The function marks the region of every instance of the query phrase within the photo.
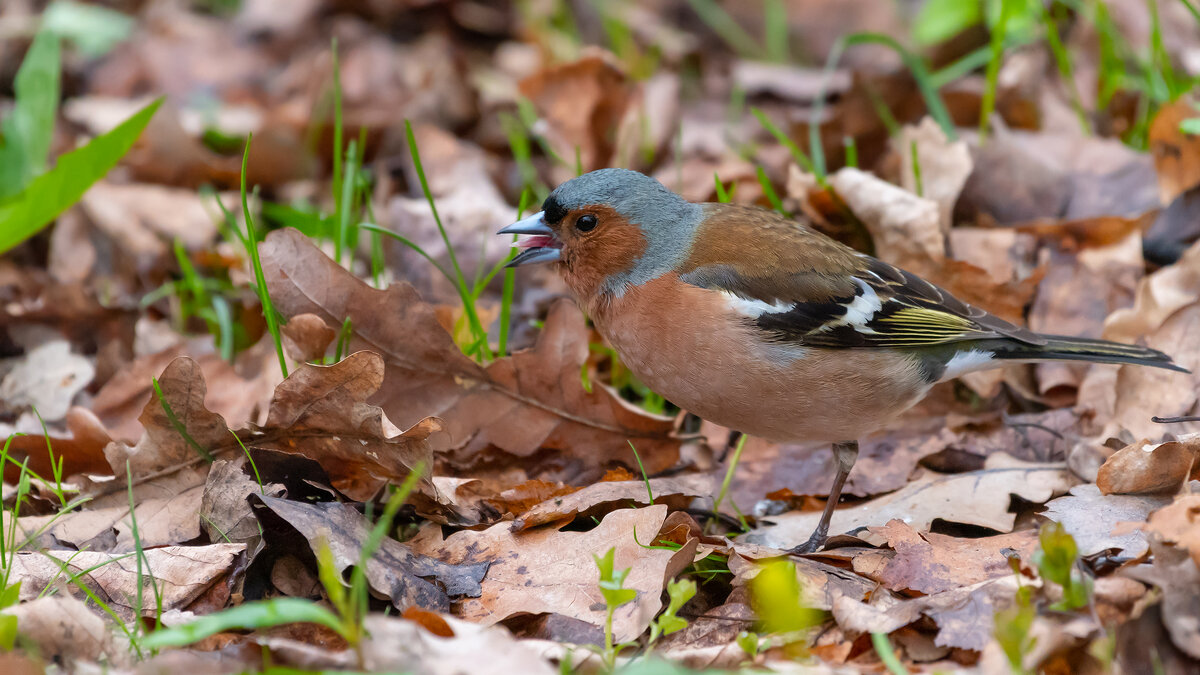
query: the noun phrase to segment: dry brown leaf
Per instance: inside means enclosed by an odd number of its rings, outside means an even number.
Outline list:
[[[215,583],[221,583],[229,572],[237,556],[245,550],[244,544],[219,543],[206,546],[170,546],[145,550],[140,569],[137,555],[103,553],[90,551],[56,550],[16,553],[12,569],[13,579],[22,581],[21,599],[27,601],[38,597],[47,586],[70,575],[78,575],[78,582],[86,585],[100,598],[127,621],[140,611],[141,616],[154,617],[158,610],[158,596],[162,599],[162,610],[184,608],[205,593]],[[140,610],[132,601],[138,597],[138,583],[145,584]],[[83,600],[83,592],[67,586]],[[148,587],[152,580],[157,589],[157,594]]]
[[[501,523],[482,531],[461,531],[438,543],[427,543],[426,552],[451,564],[490,563],[480,597],[464,599],[456,608],[456,615],[471,621],[491,624],[519,614],[557,613],[603,627],[605,618],[605,604],[598,585],[598,571],[592,559],[615,547],[615,569],[633,568],[623,587],[638,590],[637,599],[617,609],[612,623],[616,641],[631,640],[642,634],[662,606],[660,597],[666,582],[693,561],[697,539],[677,551],[642,548],[655,540],[669,512],[665,504],[638,509],[621,509],[608,514],[595,529],[585,532],[562,532],[549,528],[514,533],[508,523]]]
[[[128,519],[129,497],[125,490],[128,480],[134,481],[135,513],[143,546],[162,546],[191,540],[200,535],[198,512],[208,468],[202,461],[199,449],[210,453],[216,448],[235,442],[223,418],[205,407],[206,384],[198,363],[186,356],[171,361],[158,378],[163,400],[154,396],[146,403],[139,418],[144,428],[143,434],[135,446],[113,441],[104,451],[115,479],[91,484],[85,491],[95,497],[87,504],[87,510],[67,515],[72,520],[81,521],[81,526],[101,534],[112,527],[118,531],[115,541],[102,550],[129,550],[132,546],[132,524]],[[166,411],[168,405],[175,420],[171,420]]]
[[[1192,559],[1189,551],[1173,547],[1163,542],[1155,541],[1150,545],[1153,556],[1153,567],[1141,566],[1127,570],[1126,575],[1156,586],[1162,591],[1161,600],[1162,622],[1174,645],[1194,659],[1200,659],[1200,570]]]
[[[318,316],[311,314],[301,314],[290,319],[281,329],[284,347],[291,358],[298,362],[304,362],[316,360],[324,356],[329,346],[337,336],[337,331],[330,327]]]
[[[1133,342],[1154,332],[1172,314],[1183,307],[1200,299],[1200,242],[1190,248],[1176,264],[1165,267],[1147,276],[1138,283],[1133,306],[1115,311],[1105,321],[1104,338],[1124,342]]]
[[[961,198],[956,207],[957,218],[974,221],[983,216],[1005,225],[1027,222],[1041,218],[1058,218],[1064,213],[1071,198],[1072,189],[1068,173],[1042,152],[1028,148],[1019,141],[1020,134],[1003,134],[990,139],[983,146],[971,148],[975,168],[963,188]]]
[[[1184,192],[1200,183],[1200,136],[1184,132],[1179,128],[1182,121],[1194,117],[1196,113],[1193,102],[1186,96],[1160,108],[1150,124],[1148,142],[1158,175],[1160,202],[1166,205]]]
[[[145,272],[162,263],[167,256],[172,256],[172,243],[178,239],[189,251],[209,246],[217,235],[216,218],[220,217],[219,211],[206,207],[203,199],[195,190],[171,188],[149,184],[118,184],[101,181],[90,187],[79,202],[92,223],[112,241],[124,255],[130,256],[139,272]],[[224,195],[226,203],[233,201],[230,195]]]
[[[636,466],[628,441],[634,440],[650,474],[672,466],[678,455],[678,443],[670,436],[674,420],[648,414],[622,400],[610,389],[596,383],[590,393],[584,389],[578,373],[588,353],[588,336],[581,313],[567,302],[553,307],[536,347],[496,361],[484,369],[463,355],[410,285],[401,283],[384,290],[374,290],[329,259],[298,231],[286,229],[270,233],[260,252],[274,304],[287,316],[313,312],[337,327],[349,316],[354,328],[353,346],[365,346],[383,355],[387,366],[384,389],[374,399],[400,426],[414,424],[427,415],[442,417],[455,452],[448,460],[471,464],[480,450],[492,445],[518,457],[529,457],[541,449],[559,451],[542,463],[524,463],[529,472],[554,471],[563,479],[599,474],[610,462]]]
[[[1197,460],[1200,456],[1200,437],[1191,437],[1183,440],[1152,443],[1144,439],[1123,448],[1108,458],[1100,468],[1096,480],[1096,485],[1102,494],[1174,494],[1186,481],[1200,473],[1200,467]]]
[[[1188,415],[1196,408],[1198,398],[1197,383],[1200,379],[1200,342],[1195,339],[1200,333],[1200,301],[1180,309],[1168,317],[1145,341],[1147,345],[1171,355],[1179,366],[1189,369],[1192,373],[1182,373],[1132,365],[1122,365],[1117,372],[1115,403],[1109,421],[1129,430],[1135,437],[1158,439],[1167,431],[1180,433],[1200,431],[1200,425],[1190,424],[1165,426],[1151,421],[1154,416],[1168,417]]]
[[[844,629],[857,632],[888,633],[917,621],[923,614],[937,623],[938,631],[934,645],[964,649],[981,650],[992,638],[994,614],[1011,604],[1019,583],[1028,584],[1028,580],[1020,582],[1011,575],[996,578],[922,597],[906,600],[898,600],[880,593],[868,604],[849,596],[840,597],[835,602],[832,610],[835,620]]]
[[[250,473],[247,459],[244,455],[228,459],[219,459],[213,463],[206,480],[199,512],[202,527],[212,542],[224,541],[245,544],[250,552],[255,552],[262,533],[248,501],[250,494],[267,494],[278,498],[286,491],[282,485],[275,483],[260,485]]]
[[[648,484],[643,481],[605,481],[588,486],[566,495],[556,496],[540,503],[520,515],[513,528],[517,530],[524,530],[548,523],[567,522],[578,517],[599,517],[617,508],[655,504],[666,504],[672,511],[684,508],[696,497],[713,497],[716,485],[713,475],[693,474],[687,476],[650,479]],[[651,503],[647,489],[655,496]]]
[[[893,150],[901,159],[901,186],[913,195],[919,192],[923,198],[933,201],[937,205],[939,223],[943,233],[949,233],[952,223],[952,214],[955,203],[972,170],[973,166],[967,142],[961,139],[951,142],[933,118],[926,116],[916,125],[905,126],[893,141]],[[916,174],[918,165],[921,179],[919,189]]]
[[[43,343],[15,359],[9,360],[9,369],[0,382],[0,405],[12,412],[20,412],[32,407],[47,421],[56,421],[64,418],[76,395],[92,381],[95,371],[92,360],[73,352],[70,343],[64,339],[53,339]]]
[[[985,527],[1004,532],[1012,530],[1015,515],[1008,512],[1010,493],[1039,504],[1066,491],[1072,481],[1065,466],[1023,462],[1000,453],[989,456],[983,470],[951,475],[928,472],[895,493],[834,511],[829,534],[841,534],[864,527],[885,525],[891,519],[899,519],[919,530],[927,530],[935,518]],[[805,541],[814,529],[820,516],[820,512],[790,512],[767,519],[772,523],[740,537],[742,541],[786,550]],[[868,534],[864,539],[879,544],[883,538]]]
[[[1052,262],[1038,287],[1036,298],[1030,311],[1029,324],[1031,329],[1039,332],[1097,338],[1101,336],[1105,320],[1112,311],[1129,306],[1136,284],[1142,277],[1144,266],[1141,237],[1135,232],[1110,245],[1087,248],[1070,257],[1062,253],[1052,253]],[[1039,392],[1043,394],[1056,387],[1078,388],[1088,367],[1082,364],[1044,363],[1037,365]]]
[[[1124,495],[1102,495],[1097,485],[1083,484],[1072,488],[1069,495],[1050,501],[1043,515],[1051,520],[1058,522],[1076,539],[1080,554],[1086,556],[1111,548],[1124,551],[1127,556],[1138,557],[1147,551],[1147,539],[1139,529],[1118,534],[1113,533],[1119,523],[1143,523],[1153,511],[1170,503],[1170,496]]]
[[[1197,568],[1200,568],[1200,495],[1189,494],[1176,497],[1174,502],[1152,513],[1143,529],[1150,536],[1156,540],[1188,551]]]
[[[433,610],[449,611],[451,597],[479,597],[480,582],[488,568],[487,564],[474,561],[458,564],[449,564],[412,551],[407,545],[386,537],[366,565],[366,578],[372,589],[386,597],[400,610],[415,606]],[[348,567],[359,564],[362,550],[370,535],[371,525],[351,504],[331,502],[305,503],[259,495],[254,498],[302,535],[316,556],[322,546],[330,547],[339,575]],[[265,528],[276,524],[259,516]]]
[[[31,419],[28,427],[22,424],[20,419],[11,432],[23,432],[23,436],[14,434],[8,437],[10,457],[17,462],[27,459],[27,466],[39,475],[46,476],[54,475],[50,456],[47,452],[47,439],[53,451],[53,462],[62,462],[62,470],[64,477],[82,474],[110,474],[110,468],[103,451],[112,440],[107,429],[90,410],[80,407],[72,407],[67,412],[65,419],[68,436],[52,431],[48,440],[41,432],[40,423],[35,433],[32,425],[37,421]],[[10,466],[6,466],[6,479],[16,483],[16,471]],[[4,429],[0,434],[8,436],[8,429]]]
[[[559,671],[533,647],[516,640],[507,630],[496,626],[482,626],[448,617],[442,618],[454,635],[441,640],[413,621],[374,615],[367,618],[366,627],[371,637],[363,647],[368,668],[375,672],[386,671],[414,672],[418,675],[450,675],[469,672],[516,673],[532,675],[551,675]]]
[[[331,478],[335,488],[358,502],[368,500],[387,482],[402,483],[419,462],[430,469],[433,462],[428,438],[442,429],[436,418],[424,418],[403,432],[393,425],[380,408],[365,402],[379,389],[384,377],[384,361],[378,354],[363,351],[355,353],[330,366],[299,365],[276,389],[265,425],[246,442],[255,446],[308,457],[318,462]],[[433,487],[425,473],[419,484],[429,497],[434,497]]]
[[[0,610],[0,614],[16,616],[19,633],[35,642],[42,658],[73,664],[81,662],[96,662],[103,659],[120,666],[128,661],[128,652],[117,645],[113,637],[113,632],[108,623],[84,603],[69,595],[58,594],[39,598]]]
[[[1012,551],[1023,560],[1028,560],[1037,546],[1037,533],[1032,530],[1024,530],[1008,534],[971,539],[952,537],[935,533],[919,533],[901,520],[893,520],[881,528],[870,528],[873,534],[885,537],[896,553],[875,577],[889,589],[899,591],[911,590],[926,594],[932,594],[1012,574],[1005,550]]]
[[[584,172],[607,166],[615,147],[608,133],[617,126],[633,96],[633,89],[625,74],[615,65],[615,58],[605,52],[584,57],[574,62],[549,67],[520,83],[520,92],[531,100],[548,126],[546,137],[559,155],[570,163],[578,150]]]
[[[941,261],[945,255],[945,238],[939,222],[938,204],[930,199],[925,199],[860,170],[852,168],[844,168],[829,176],[829,182],[850,209],[867,227],[875,244],[875,253],[880,259],[919,274],[923,273],[928,261]]]
[[[142,429],[138,417],[152,396],[152,378],[156,377],[177,357],[189,356],[198,363],[209,390],[205,402],[207,408],[217,413],[232,425],[237,426],[244,422],[257,420],[259,408],[265,408],[275,386],[282,378],[278,368],[275,354],[269,338],[241,354],[238,359],[239,369],[212,351],[210,342],[207,349],[193,349],[191,344],[177,344],[163,351],[138,358],[122,367],[98,392],[92,404],[92,410],[110,431],[114,439],[132,442],[140,436]],[[256,374],[248,379],[239,374],[239,370]],[[269,368],[264,371],[263,356],[269,357]]]
[[[581,489],[558,482],[553,482],[533,479],[502,491],[493,497],[486,499],[487,503],[502,513],[511,513],[515,516],[526,512],[530,509],[548,500],[567,495]]]

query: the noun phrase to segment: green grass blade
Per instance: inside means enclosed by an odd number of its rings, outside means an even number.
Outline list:
[[[763,9],[766,50],[771,60],[781,63],[787,63],[790,59],[788,43],[789,33],[789,28],[786,5],[784,0],[764,0],[764,9]]]
[[[921,5],[913,24],[913,36],[918,45],[929,46],[943,42],[957,35],[961,32],[983,21],[983,3],[972,0],[929,0]]]
[[[1080,124],[1081,129],[1085,135],[1091,135],[1091,126],[1074,79],[1073,66],[1069,52],[1063,44],[1058,31],[1058,24],[1049,7],[1042,7],[1041,17],[1044,24],[1047,41],[1053,56],[1062,81],[1067,90],[1071,106]],[[1060,5],[1055,9],[1063,9]]]
[[[688,4],[702,21],[740,56],[750,58],[763,58],[767,56],[765,51],[752,36],[748,33],[714,0],[688,0]]]
[[[281,371],[284,377],[288,377],[288,370],[283,350],[278,317],[270,298],[259,254],[257,231],[248,202],[246,176],[250,146],[253,134],[247,136],[243,157],[240,179],[240,194],[244,218],[246,222],[246,232],[243,236],[239,231],[244,247],[250,256],[256,285],[256,291],[261,304],[268,331],[273,339]]]
[[[405,120],[405,131],[411,157],[424,195],[431,208],[431,212],[442,239],[447,249],[447,253],[454,271],[453,281],[458,288],[464,303],[464,310],[476,338],[479,342],[479,351],[485,360],[490,360],[492,356],[486,340],[486,331],[482,326],[469,292],[467,282],[457,258],[451,241],[440,217],[424,171],[414,133],[410,121]]]
[[[311,601],[298,598],[277,598],[269,600],[249,602],[230,609],[202,617],[190,623],[156,631],[142,639],[142,646],[150,649],[188,645],[215,634],[230,630],[240,630],[259,629],[295,623],[312,623],[326,627],[340,634],[343,626],[336,615]]]
[[[113,129],[95,138],[83,147],[60,156],[54,169],[33,179],[23,192],[0,206],[0,253],[7,251],[29,238],[51,222],[63,211],[76,202],[90,186],[105,175],[128,151],[163,101],[161,98],[148,105]]]
[[[995,104],[999,70],[1001,63],[1008,21],[1014,9],[1015,0],[1001,0],[1001,7],[999,19],[992,29],[989,46],[990,56],[986,72],[986,85],[982,99],[979,126],[979,139],[981,144],[985,141],[990,127],[990,120]]]
[[[338,42],[336,36],[331,39],[331,50],[333,85],[333,132],[334,136],[332,154],[332,187],[335,206],[335,213],[341,213],[342,203],[342,187],[343,119],[342,90],[340,80],[340,63],[338,55]],[[335,241],[337,262],[341,262],[340,238]]]
[[[35,37],[18,71],[14,82],[15,106],[0,128],[0,200],[12,196],[21,191],[37,173],[43,170],[48,159],[60,94],[61,53],[58,36],[43,29]]]
[[[958,136],[952,119],[933,82],[929,71],[921,57],[903,47],[895,38],[879,33],[863,32],[849,35],[843,38],[847,47],[864,44],[877,44],[890,48],[900,56],[904,64],[912,73],[930,114],[939,125],[950,140],[956,140]],[[818,99],[817,106],[822,106],[824,102]]]
[[[876,651],[882,662],[892,675],[909,675],[907,670],[897,656],[891,645],[886,633],[878,632],[871,632],[871,638],[872,644]]]
[[[770,133],[789,151],[793,158],[806,172],[814,174],[820,184],[824,187],[825,183],[825,172],[818,169],[813,161],[797,146],[795,142],[760,109],[752,106],[751,112],[765,129]]]
[[[152,378],[152,384],[156,395],[163,409],[165,414],[175,431],[181,435],[189,446],[208,462],[211,463],[215,460],[214,456],[205,448],[198,443],[190,434],[183,423],[179,419],[164,396],[157,378]]]
[[[780,199],[770,181],[763,167],[759,166],[756,169],[757,177],[767,199],[773,209],[782,214],[789,215],[784,208]]]

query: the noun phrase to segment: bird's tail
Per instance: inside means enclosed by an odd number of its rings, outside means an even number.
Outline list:
[[[1056,360],[1119,364],[1133,364],[1166,369],[1186,373],[1190,371],[1174,363],[1170,356],[1155,349],[1103,340],[1053,335],[1039,335],[1047,341],[1042,345],[1034,345],[1009,340],[995,347],[994,358],[998,359],[1031,361]]]

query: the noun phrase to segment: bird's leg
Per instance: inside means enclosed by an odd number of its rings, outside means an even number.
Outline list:
[[[827,539],[830,522],[834,511],[839,501],[844,484],[857,458],[859,449],[857,441],[833,443],[833,451],[837,466],[837,472],[826,504],[823,511],[818,525],[808,541],[789,550],[790,554],[812,553],[823,547]]]
[[[739,442],[744,435],[742,431],[730,430],[726,443],[722,451],[716,460],[718,464],[723,464],[728,456],[731,450],[736,447]]]

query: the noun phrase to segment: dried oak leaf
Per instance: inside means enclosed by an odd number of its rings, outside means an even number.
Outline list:
[[[377,353],[357,352],[330,366],[301,365],[276,388],[265,425],[247,440],[248,444],[307,457],[318,462],[334,482],[332,486],[356,501],[369,500],[387,482],[401,483],[419,462],[430,469],[433,459],[429,441],[431,435],[442,429],[437,418],[424,418],[405,431],[394,426],[380,408],[365,401],[380,388],[384,380],[384,361]],[[426,474],[418,483],[424,493],[432,497],[436,493]]]
[[[1176,497],[1175,501],[1150,515],[1148,522],[1142,529],[1156,540],[1188,551],[1196,567],[1200,569],[1200,495],[1189,494]]]
[[[560,157],[573,158],[577,149],[585,172],[607,166],[614,149],[612,134],[620,121],[633,95],[633,89],[628,78],[615,64],[610,55],[603,53],[585,56],[574,62],[552,66],[520,82],[520,93],[530,99],[548,126],[547,138]]]
[[[943,232],[949,232],[952,224],[952,214],[955,203],[973,168],[973,164],[967,142],[961,139],[951,141],[932,117],[925,116],[919,124],[904,126],[893,144],[893,151],[901,157],[901,186],[910,193],[917,194],[919,189],[924,198],[936,203],[940,225]],[[919,181],[917,173],[918,166],[920,172]]]
[[[1141,566],[1128,569],[1126,575],[1158,587],[1162,592],[1161,608],[1162,622],[1174,645],[1194,659],[1200,659],[1200,571],[1187,551],[1176,548],[1163,542],[1155,541],[1150,545],[1153,556],[1153,567]]]
[[[482,531],[461,530],[441,542],[424,541],[424,552],[453,564],[490,563],[480,596],[465,599],[455,607],[458,617],[489,625],[515,615],[556,613],[603,627],[605,620],[605,604],[598,585],[598,571],[592,559],[615,547],[615,569],[633,568],[623,585],[638,592],[635,600],[618,608],[613,618],[614,637],[618,642],[634,639],[644,631],[662,606],[660,597],[667,581],[693,561],[698,539],[692,539],[676,551],[642,547],[634,537],[646,543],[653,542],[667,519],[668,508],[662,504],[639,509],[622,509],[608,514],[595,529],[585,532],[564,532],[549,528],[514,532],[508,523],[500,523]]]
[[[1138,557],[1147,551],[1147,541],[1143,532],[1136,530],[1115,534],[1114,530],[1120,522],[1143,523],[1151,512],[1170,503],[1170,497],[1158,495],[1103,495],[1095,484],[1081,484],[1071,488],[1070,494],[1050,501],[1043,515],[1051,520],[1058,522],[1076,539],[1080,554],[1086,556],[1112,548],[1124,551],[1127,556]]]
[[[920,533],[897,518],[881,528],[870,528],[873,533],[887,538],[887,542],[896,552],[875,577],[889,589],[899,591],[911,590],[926,594],[932,594],[1012,574],[1005,549],[1014,551],[1024,560],[1028,560],[1037,545],[1037,533],[1031,529],[989,537],[975,538],[959,538],[930,532]]]
[[[55,475],[50,461],[62,462],[61,469],[64,476],[72,476],[80,474],[110,474],[110,467],[103,451],[112,440],[109,432],[101,421],[88,409],[80,407],[72,407],[67,412],[65,419],[68,436],[62,436],[53,431],[48,438],[41,433],[13,434],[6,440],[11,461],[6,468],[6,479],[15,483],[17,476],[12,466],[26,460],[28,468],[43,476]],[[17,432],[24,431],[19,421],[13,430]],[[47,442],[54,452],[52,457],[47,451]]]
[[[998,453],[988,457],[983,470],[949,475],[929,472],[898,491],[876,499],[834,511],[829,534],[842,534],[861,527],[882,526],[896,517],[921,530],[927,530],[935,518],[985,527],[1004,532],[1012,530],[1016,515],[1009,512],[1010,495],[1014,494],[1034,503],[1044,502],[1055,495],[1066,492],[1072,481],[1065,466],[1026,462]],[[788,512],[768,519],[771,523],[739,538],[750,543],[786,550],[805,540],[816,527],[820,512]],[[873,534],[859,536],[873,543],[881,543],[883,538]]]
[[[100,659],[118,666],[127,660],[128,650],[118,646],[110,626],[97,612],[93,612],[86,604],[68,594],[58,594],[39,598],[6,608],[0,614],[16,616],[18,632],[36,644],[41,657],[68,664],[79,662],[97,663]]]
[[[515,531],[524,530],[548,523],[568,522],[578,517],[596,517],[620,507],[627,507],[635,505],[664,504],[673,510],[683,509],[694,497],[712,497],[714,492],[715,482],[713,475],[694,474],[687,476],[650,479],[648,483],[644,481],[603,481],[562,496],[556,496],[540,503],[523,513],[513,525]],[[654,495],[651,503],[650,492]]]
[[[450,597],[478,597],[481,591],[480,584],[488,568],[487,562],[468,562],[451,564],[414,552],[406,544],[386,537],[366,565],[366,579],[373,590],[391,599],[394,606],[401,610],[414,606],[446,612],[450,609]],[[350,566],[359,564],[361,553],[370,535],[372,524],[350,504],[333,502],[305,503],[256,494],[253,498],[305,537],[315,555],[324,544],[329,547],[336,563],[339,574]],[[263,527],[271,527],[274,523],[266,521]]]
[[[1095,483],[1102,494],[1173,494],[1189,479],[1200,475],[1197,459],[1200,454],[1200,437],[1192,437],[1160,443],[1151,443],[1144,439],[1123,448],[1108,458],[1100,468]]]
[[[146,403],[139,418],[145,430],[134,447],[118,442],[111,443],[103,450],[116,480],[92,483],[84,490],[93,497],[84,510],[65,515],[63,520],[78,521],[81,527],[103,538],[106,532],[116,530],[116,539],[103,545],[102,550],[132,550],[133,543],[126,483],[132,480],[139,536],[146,547],[175,544],[193,539],[201,534],[198,517],[208,466],[201,461],[200,451],[207,452],[234,441],[224,419],[205,406],[206,384],[198,362],[186,356],[171,361],[158,378],[163,399],[154,396]],[[168,417],[167,406],[175,419]]]
[[[256,493],[282,496],[285,492],[284,486],[277,483],[267,483],[260,485],[256,479],[248,474],[247,458],[244,454],[228,459],[219,459],[213,463],[206,480],[199,513],[203,528],[212,542],[225,541],[245,544],[252,553],[256,551],[262,533],[248,501],[249,496]]]
[[[869,604],[849,596],[841,596],[835,600],[832,611],[836,621],[843,629],[856,632],[889,633],[915,622],[924,615],[933,620],[939,628],[933,644],[939,646],[981,650],[992,638],[994,614],[1010,605],[1018,587],[1018,580],[1012,574],[918,598],[903,600],[893,595],[877,593]]]
[[[1188,373],[1173,372],[1131,365],[1120,365],[1116,379],[1116,397],[1110,421],[1130,431],[1135,437],[1158,438],[1167,430],[1177,433],[1200,431],[1200,426],[1193,423],[1166,427],[1152,421],[1153,416],[1168,417],[1190,415],[1196,408],[1198,397],[1197,385],[1200,381],[1200,343],[1195,339],[1200,332],[1200,301],[1175,311],[1145,341],[1147,345],[1171,355],[1177,364],[1192,371]]]
[[[310,314],[301,314],[290,319],[281,329],[284,347],[287,351],[288,355],[298,362],[304,362],[316,360],[324,356],[326,351],[337,335],[337,331],[325,323],[320,317]]]
[[[552,308],[536,346],[482,367],[463,355],[437,320],[434,312],[407,283],[394,284],[386,290],[374,290],[332,261],[299,232],[289,228],[270,233],[259,252],[274,305],[287,317],[310,312],[339,327],[348,316],[353,327],[352,347],[365,347],[382,355],[386,364],[384,387],[371,399],[401,426],[415,424],[427,415],[440,416],[454,448],[447,460],[464,466],[476,459],[480,451],[493,445],[512,455],[528,459],[541,449],[558,451],[551,457],[524,464],[532,475],[538,469],[557,471],[559,479],[599,476],[610,462],[636,466],[628,441],[634,439],[649,474],[671,467],[678,458],[679,443],[671,434],[673,419],[648,414],[624,401],[612,390],[597,383],[588,393],[578,375],[588,353],[588,334],[581,312],[565,300]]]
[[[18,553],[13,561],[12,579],[22,581],[21,600],[32,600],[65,574],[79,575],[79,583],[84,584],[127,621],[138,613],[149,618],[155,616],[159,608],[158,601],[161,596],[163,610],[186,607],[228,574],[236,558],[246,547],[242,544],[221,543],[204,546],[170,546],[145,550],[140,564],[136,556],[88,551],[60,550]],[[141,608],[136,607],[133,601],[138,597],[138,585],[152,575],[158,593],[143,592]],[[76,591],[83,600],[83,591]]]

